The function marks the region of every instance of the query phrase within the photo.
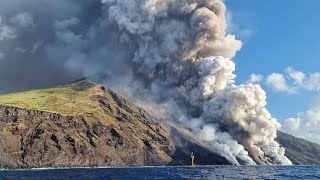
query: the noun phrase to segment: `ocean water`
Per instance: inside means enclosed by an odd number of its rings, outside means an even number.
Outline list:
[[[234,179],[238,180],[243,179],[285,179],[289,180],[296,179],[320,179],[320,166],[197,166],[195,167],[151,167],[129,168],[90,168],[68,169],[44,169],[22,170],[4,170],[0,171],[0,179],[24,179],[28,180],[39,179],[47,179],[58,180],[62,179],[79,180],[86,179],[109,180],[142,180],[146,179],[171,180],[188,179],[192,180],[221,179]]]

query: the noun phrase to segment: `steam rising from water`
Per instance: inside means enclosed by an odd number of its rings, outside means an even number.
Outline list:
[[[44,2],[50,10],[44,11],[38,8],[39,0],[30,0],[23,8],[17,5],[25,2],[21,0],[13,0],[0,3],[5,9],[0,25],[0,29],[10,29],[12,33],[12,38],[0,38],[0,59],[8,58],[8,61],[0,61],[2,68],[14,64],[18,70],[23,67],[18,59],[22,57],[19,53],[28,59],[34,59],[40,62],[42,73],[44,79],[60,79],[65,76],[72,78],[83,75],[88,76],[93,74],[102,73],[108,77],[105,81],[114,88],[118,88],[130,98],[148,105],[157,103],[157,108],[164,108],[167,116],[189,130],[218,153],[236,165],[242,162],[249,164],[292,164],[284,155],[284,150],[274,140],[280,125],[265,108],[266,102],[266,95],[259,85],[248,84],[236,86],[234,80],[235,65],[232,59],[241,48],[242,44],[235,36],[226,34],[227,25],[225,17],[226,7],[222,0],[112,0],[60,1]],[[53,68],[59,69],[59,75],[53,75],[54,69],[49,75],[47,70]],[[16,15],[12,14],[18,9],[24,11]],[[30,76],[32,80],[40,77]],[[9,81],[0,79],[0,83]],[[42,18],[34,18],[40,14]]]

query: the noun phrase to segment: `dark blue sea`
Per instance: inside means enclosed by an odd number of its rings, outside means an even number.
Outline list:
[[[188,179],[192,180],[221,179],[234,179],[238,180],[243,179],[285,179],[289,180],[296,179],[320,179],[320,166],[199,166],[195,167],[151,167],[129,168],[91,168],[69,169],[45,169],[23,170],[4,170],[0,171],[0,179],[11,179],[9,180],[21,179],[30,180],[37,179],[41,180],[46,179],[58,180],[62,179],[79,180],[85,179],[110,180],[142,180],[146,179],[171,180]]]

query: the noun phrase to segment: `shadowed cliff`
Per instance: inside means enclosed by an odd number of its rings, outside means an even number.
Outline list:
[[[278,143],[286,149],[286,156],[296,165],[320,165],[320,145],[300,138],[295,137],[291,135],[278,131],[278,136],[276,140]]]

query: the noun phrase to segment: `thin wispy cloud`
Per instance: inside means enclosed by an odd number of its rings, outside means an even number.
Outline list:
[[[236,34],[239,38],[244,40],[250,38],[254,32],[254,30],[253,29],[243,25],[235,20],[233,12],[229,11],[226,14],[226,18],[228,26],[227,31],[228,33],[232,34]],[[243,22],[243,19],[242,20]]]
[[[0,15],[0,41],[2,41],[8,39],[14,39],[16,36],[14,28],[3,23],[2,21],[2,17]]]
[[[258,84],[261,83],[262,80],[263,82],[264,76],[260,74],[254,74],[254,73],[250,75],[249,80],[246,81],[246,83]]]
[[[10,22],[16,26],[24,28],[30,27],[35,25],[34,22],[34,20],[31,14],[26,12],[22,12],[20,13],[19,13],[14,16],[10,19]]]

